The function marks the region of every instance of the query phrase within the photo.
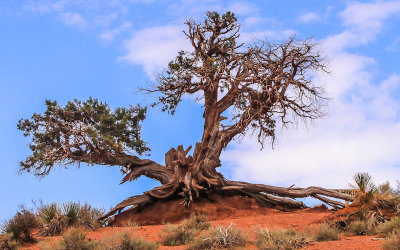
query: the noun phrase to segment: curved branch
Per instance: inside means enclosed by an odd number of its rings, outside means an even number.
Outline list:
[[[334,191],[318,187],[313,187],[313,186],[306,188],[290,188],[278,187],[260,184],[251,184],[246,182],[230,181],[226,182],[227,187],[222,187],[222,189],[232,189],[234,188],[239,190],[243,190],[249,192],[259,192],[277,195],[277,196],[295,198],[302,198],[312,196],[317,198],[321,195],[353,202],[354,198],[352,196]]]
[[[120,184],[122,184],[127,181],[131,181],[135,180],[142,175],[144,175],[150,178],[160,181],[161,184],[165,184],[171,181],[174,177],[174,173],[172,169],[163,166],[153,161],[149,160],[141,160],[137,156],[136,158],[140,160],[132,159],[130,159],[128,165],[127,163],[126,170],[127,174],[122,180]]]
[[[146,205],[153,203],[155,200],[147,192],[142,195],[131,196],[120,203],[112,209],[110,211],[99,218],[98,219],[99,221],[103,221],[108,218],[112,216],[118,212],[120,213],[122,210],[129,206],[132,206],[132,208],[141,208]]]

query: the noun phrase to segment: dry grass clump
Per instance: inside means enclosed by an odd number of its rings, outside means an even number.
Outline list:
[[[201,231],[206,230],[212,225],[207,220],[206,215],[200,214],[192,214],[189,218],[183,221],[181,225],[174,225],[168,224],[163,230],[160,236],[163,245],[172,246],[185,245],[192,242],[197,234]]]
[[[383,250],[400,250],[400,231],[399,229],[394,231],[390,233],[389,233],[385,241],[383,242],[382,247]]]
[[[60,243],[61,249],[70,250],[87,250],[96,249],[97,243],[90,241],[86,241],[86,239],[87,229],[82,227],[72,227],[67,230],[63,235],[62,239]]]
[[[377,222],[374,216],[371,216],[369,219],[365,220],[355,220],[351,222],[346,226],[345,230],[347,234],[354,235],[372,235],[376,234]]]
[[[304,234],[293,229],[283,230],[275,230],[261,229],[257,234],[256,246],[260,249],[266,249],[270,250],[277,249],[275,250],[285,249],[289,250],[292,249],[296,249],[301,248],[308,244],[311,240],[308,236]]]
[[[126,232],[118,234],[117,234],[111,237],[108,237],[102,240],[97,247],[96,250],[137,250],[155,250],[159,248],[159,243],[155,242],[148,241],[141,237],[133,236],[131,236]]]
[[[320,224],[318,228],[315,232],[313,236],[316,241],[326,241],[339,240],[340,238],[340,232],[338,228],[332,225],[325,223],[324,224]]]
[[[17,246],[17,245],[29,242],[36,242],[31,233],[31,229],[37,228],[38,224],[35,214],[27,210],[23,209],[17,212],[15,216],[11,220],[6,221],[1,225],[1,229],[2,233],[6,235],[6,237],[1,244],[5,247],[8,246],[9,248]]]
[[[385,236],[396,231],[399,231],[400,233],[400,219],[397,215],[397,217],[394,217],[389,221],[379,224],[376,231],[380,234]]]
[[[366,235],[368,230],[368,224],[366,221],[362,220],[357,220],[350,222],[350,224],[345,228],[346,232],[350,233],[352,235]]]
[[[232,249],[238,247],[245,247],[248,241],[248,237],[242,233],[240,229],[232,228],[232,222],[231,225],[227,227],[217,226],[209,232],[207,236],[198,238],[188,249],[194,250],[211,249]]]
[[[182,225],[187,228],[199,231],[206,230],[210,228],[211,224],[207,219],[207,216],[204,214],[192,214],[190,217],[182,222]]]
[[[193,241],[194,239],[195,234],[195,230],[193,229],[188,228],[183,225],[175,225],[167,224],[167,226],[163,228],[162,232],[160,236],[162,244],[166,246],[174,246],[185,245]]]

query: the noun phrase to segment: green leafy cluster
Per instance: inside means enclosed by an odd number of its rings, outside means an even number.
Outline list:
[[[106,103],[100,102],[96,99],[90,98],[84,102],[77,100],[67,103],[63,108],[55,101],[46,100],[46,111],[42,114],[35,114],[29,119],[21,119],[18,124],[18,129],[23,131],[25,136],[31,137],[32,141],[29,146],[33,154],[20,163],[20,171],[33,171],[35,175],[39,176],[46,175],[54,165],[68,164],[75,162],[82,162],[93,164],[119,165],[124,163],[119,160],[124,153],[132,151],[142,154],[150,150],[147,145],[141,138],[141,129],[140,122],[145,119],[146,109],[139,106],[126,108],[117,108],[113,111]]]

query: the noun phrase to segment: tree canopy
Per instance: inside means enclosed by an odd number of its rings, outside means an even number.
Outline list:
[[[82,162],[90,164],[115,165],[124,165],[127,161],[129,153],[135,152],[140,155],[150,150],[145,142],[141,139],[141,129],[140,122],[145,119],[146,109],[139,106],[126,108],[117,108],[113,110],[106,104],[95,99],[90,98],[84,102],[77,100],[68,103],[63,107],[59,106],[56,101],[46,100],[46,111],[42,114],[35,114],[29,119],[21,119],[18,124],[18,128],[24,132],[24,136],[29,136],[33,139],[29,146],[33,154],[20,163],[20,171],[31,171],[38,176],[42,176],[47,175],[54,165],[67,165],[76,162]]]
[[[224,146],[238,134],[242,134],[249,129],[257,130],[259,142],[262,143],[266,137],[275,138],[275,129],[278,123],[284,126],[299,119],[310,120],[316,119],[324,115],[323,107],[325,106],[327,98],[323,88],[315,84],[315,75],[321,71],[326,71],[326,61],[316,43],[312,39],[298,40],[293,36],[280,43],[271,43],[267,40],[256,40],[246,45],[240,42],[239,35],[240,27],[234,14],[230,12],[221,15],[216,12],[208,12],[206,20],[200,24],[191,18],[185,23],[188,30],[184,32],[194,51],[181,51],[175,59],[168,64],[168,69],[158,77],[157,84],[146,90],[161,93],[158,103],[162,104],[162,110],[173,113],[185,94],[195,95],[204,101],[204,109],[205,126],[217,124],[224,139]]]

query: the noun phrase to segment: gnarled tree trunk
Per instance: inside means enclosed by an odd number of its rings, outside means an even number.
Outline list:
[[[187,155],[191,148],[191,145],[185,150],[182,145],[176,148],[172,148],[166,153],[165,158],[166,167],[149,160],[139,160],[135,157],[133,157],[127,168],[127,174],[123,179],[121,183],[133,180],[142,175],[161,181],[162,185],[140,195],[133,196],[123,201],[98,220],[104,220],[125,209],[132,210],[138,212],[144,207],[149,205],[160,199],[168,199],[175,196],[179,196],[183,198],[183,205],[188,207],[195,197],[202,195],[207,195],[208,192],[216,192],[223,195],[227,193],[251,197],[255,199],[263,205],[278,205],[283,208],[289,208],[298,209],[307,207],[300,201],[293,200],[296,198],[313,197],[331,206],[341,208],[345,206],[342,202],[328,198],[326,197],[348,201],[353,201],[353,197],[349,195],[319,187],[298,188],[291,187],[287,188],[236,181],[228,181],[219,173],[214,169],[220,165],[218,158],[213,157],[219,149],[207,147],[201,148],[202,143],[197,143],[193,152],[193,156]]]

